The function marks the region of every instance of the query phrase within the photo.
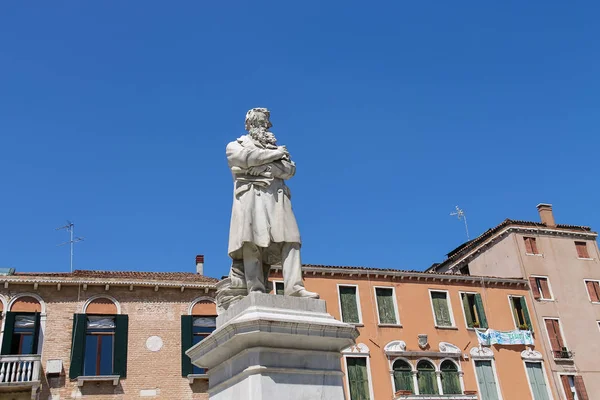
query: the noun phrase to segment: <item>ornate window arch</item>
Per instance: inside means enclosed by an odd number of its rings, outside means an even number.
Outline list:
[[[395,393],[401,390],[408,391],[414,393],[414,377],[417,373],[415,367],[407,358],[401,357],[397,357],[391,361],[391,365],[392,369],[391,372],[394,390]]]
[[[214,298],[213,297],[205,296],[201,296],[196,298],[189,304],[187,315],[195,315],[194,313],[194,309],[197,304],[200,303],[205,302],[203,303],[209,302],[215,305],[214,313],[212,312],[204,315],[217,315],[216,306],[216,302]]]
[[[435,395],[440,393],[440,390],[437,377],[439,370],[437,365],[431,359],[427,358],[421,358],[416,361],[417,377],[419,392],[419,394],[433,394]]]
[[[88,307],[91,305],[98,304],[98,305],[102,304],[100,301],[96,302],[98,300],[107,300],[115,306],[115,313],[106,312],[106,314],[115,314],[119,315],[122,314],[121,306],[119,302],[113,297],[109,295],[105,294],[99,294],[89,297],[85,302],[82,307],[82,313],[85,314],[88,312]],[[98,313],[104,313],[103,311]]]
[[[11,298],[11,299],[8,305],[7,310],[7,311],[11,311],[17,300],[25,298],[30,297],[34,299],[39,303],[40,307],[40,311],[39,311],[41,315],[45,315],[46,313],[46,304],[44,300],[37,294],[33,293],[20,293]]]
[[[2,308],[1,313],[3,316],[7,311],[8,313],[8,303],[6,297],[2,294],[0,294],[0,303],[2,304]]]
[[[442,393],[445,395],[450,394],[462,394],[464,390],[463,373],[459,364],[455,361],[449,358],[445,358],[440,361],[440,377],[442,389]]]

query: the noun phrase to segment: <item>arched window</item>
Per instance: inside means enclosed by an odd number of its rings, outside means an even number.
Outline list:
[[[434,365],[430,361],[422,360],[417,363],[418,378],[419,394],[438,394],[438,389],[437,382],[436,373]]]
[[[444,395],[449,394],[462,394],[459,374],[457,365],[453,362],[449,360],[446,360],[441,363],[441,371],[442,389]]]
[[[1,354],[6,355],[19,355],[38,354],[41,346],[41,313],[45,312],[45,306],[40,297],[34,294],[23,294],[17,296],[12,299],[9,305],[9,312],[6,313],[6,318],[4,328],[4,332],[1,350]]]
[[[396,360],[393,365],[393,371],[395,390],[396,392],[401,390],[414,392],[413,384],[412,371],[411,365],[407,362],[403,360]]]
[[[201,297],[194,300],[190,305],[188,309],[188,315],[181,315],[182,343],[182,376],[195,375],[203,375],[207,371],[192,364],[190,358],[184,353],[190,348],[198,343],[211,334],[216,328],[216,305],[213,298],[207,297]]]

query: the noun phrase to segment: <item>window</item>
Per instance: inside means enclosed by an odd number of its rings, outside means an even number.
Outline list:
[[[461,293],[461,299],[465,316],[466,322],[468,328],[478,328],[487,329],[488,327],[487,321],[480,293]]]
[[[87,316],[85,343],[84,359],[83,376],[113,375],[113,367],[115,324],[114,317],[98,316]]]
[[[346,362],[347,374],[350,396],[350,400],[370,400],[370,396],[369,381],[367,367],[367,357],[346,357]]]
[[[454,321],[452,316],[450,307],[448,299],[448,292],[444,291],[430,291],[431,299],[435,322],[436,327],[450,327],[454,326]]]
[[[417,367],[418,375],[417,373],[419,393],[420,395],[427,394],[439,394],[435,369],[432,363],[428,361],[423,360],[418,362]]]
[[[590,259],[589,255],[586,242],[575,242],[578,258],[586,259]]]
[[[549,285],[549,281],[547,277],[530,277],[530,284],[533,294],[534,298],[537,300],[552,300],[553,298],[550,289]]]
[[[75,379],[81,376],[116,375],[126,378],[127,364],[128,315],[102,315],[74,314],[73,324],[71,352],[71,363],[69,373],[70,379]]]
[[[394,288],[375,287],[375,292],[377,304],[377,308],[379,321],[379,324],[391,324],[395,325],[398,324],[397,309],[394,293]]]
[[[570,353],[566,347],[562,335],[559,319],[549,318],[548,319],[544,319],[549,340],[554,358],[562,359],[566,359],[571,358]]]
[[[182,377],[188,377],[188,375],[202,375],[206,374],[206,369],[198,367],[192,364],[191,359],[184,353],[189,349],[209,336],[216,328],[216,314],[217,316],[216,305],[212,298],[203,298],[196,299],[191,305],[188,311],[189,315],[181,315],[181,333]]]
[[[534,400],[549,400],[548,389],[541,362],[525,362],[527,374]]]
[[[587,400],[588,398],[587,392],[582,378],[581,376],[567,375],[561,375],[561,380],[564,392],[567,400]]]
[[[441,372],[442,390],[444,395],[451,394],[462,394],[462,389],[461,387],[459,374],[457,365],[453,362],[449,360],[444,360],[440,366]]]
[[[467,264],[465,265],[459,269],[460,273],[460,274],[465,275],[470,275],[470,272],[469,265]]]
[[[492,364],[492,360],[474,360],[479,390],[480,392],[481,400],[499,400],[498,389]]]
[[[526,254],[540,254],[537,247],[536,238],[530,237],[524,237],[525,246],[526,250]]]
[[[38,353],[38,345],[40,325],[40,313],[26,313],[6,312],[4,331],[4,336],[1,350],[1,354],[6,355],[25,355]]]
[[[403,360],[396,360],[393,365],[393,372],[395,392],[402,390],[407,391],[414,393],[412,371],[412,369],[409,363]]]
[[[276,295],[284,295],[284,282],[279,281],[275,281],[277,282],[274,282],[274,291]]]
[[[357,289],[357,286],[343,286],[338,286],[339,298],[342,321],[348,323],[359,324],[361,323],[361,319]]]
[[[510,296],[509,298],[512,310],[513,310],[513,317],[515,322],[515,326],[519,329],[524,330],[529,330],[533,331],[533,326],[530,319],[526,302],[525,297],[521,296]]]
[[[590,300],[591,302],[596,303],[600,303],[600,286],[599,281],[595,281],[587,280],[585,282]]]

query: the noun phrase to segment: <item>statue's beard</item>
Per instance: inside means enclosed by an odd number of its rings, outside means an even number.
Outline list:
[[[267,148],[273,149],[277,148],[276,144],[277,140],[274,134],[262,127],[251,127],[249,130],[249,136],[254,140],[261,144],[263,146]]]

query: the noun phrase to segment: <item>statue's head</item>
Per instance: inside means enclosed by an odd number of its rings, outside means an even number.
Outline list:
[[[253,108],[247,112],[245,122],[245,128],[248,132],[252,128],[262,128],[266,130],[273,126],[270,121],[270,111],[266,108]]]

